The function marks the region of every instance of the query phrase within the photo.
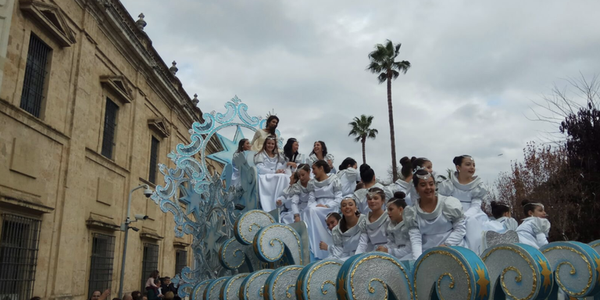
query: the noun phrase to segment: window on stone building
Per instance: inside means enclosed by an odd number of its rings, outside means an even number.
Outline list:
[[[180,274],[183,268],[187,266],[187,251],[185,250],[177,250],[176,253],[176,261],[175,274]]]
[[[113,269],[114,251],[114,236],[105,235],[97,233],[93,235],[92,248],[90,273],[89,280],[88,297],[89,299],[94,291],[103,291],[111,287]]]
[[[145,286],[146,282],[150,275],[153,271],[158,269],[158,265],[159,247],[157,244],[147,243],[144,245],[142,267],[142,280],[141,291],[145,291]]]
[[[40,118],[42,104],[44,99],[44,93],[49,59],[52,49],[33,33],[30,36],[29,47],[27,59],[22,93],[20,107],[36,117]]]
[[[35,277],[40,231],[40,220],[20,216],[11,214],[4,213],[0,215],[1,224],[0,233],[0,299],[5,300],[26,300],[32,297],[33,286]]]
[[[114,155],[115,141],[115,136],[117,124],[117,117],[119,106],[113,102],[110,98],[106,98],[106,100],[103,136],[101,154],[106,157],[112,159]]]
[[[149,173],[148,180],[152,183],[156,184],[156,178],[158,159],[160,141],[152,135],[151,144],[150,158]]]

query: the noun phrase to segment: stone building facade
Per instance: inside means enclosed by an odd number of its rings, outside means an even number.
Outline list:
[[[176,68],[168,66],[162,61],[144,30],[143,16],[136,22],[118,0],[0,0],[0,300],[25,300],[37,295],[45,299],[87,299],[95,289],[111,288],[115,296],[118,289],[124,237],[119,225],[125,221],[128,196],[131,190],[140,185],[164,185],[157,163],[173,167],[166,156],[178,143],[189,143],[188,128],[203,117],[196,98],[190,99],[176,75]],[[147,215],[149,219],[132,224],[140,231],[130,230],[124,282],[124,292],[139,290],[152,269],[159,269],[162,276],[172,276],[183,266],[192,263],[191,237],[175,238],[172,214],[163,214],[155,203],[147,199],[141,189],[132,193],[131,214]],[[215,151],[219,146],[213,143],[208,151]]]

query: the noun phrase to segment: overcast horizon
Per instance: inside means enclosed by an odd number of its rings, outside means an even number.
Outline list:
[[[309,154],[315,140],[325,140],[330,153],[334,154],[336,167],[348,155],[361,162],[361,145],[348,136],[350,120],[362,114],[374,116],[373,127],[379,130],[377,138],[366,142],[367,160],[380,179],[387,180],[391,163],[386,84],[378,84],[377,75],[366,71],[368,56],[376,44],[391,40],[402,45],[398,60],[410,60],[411,68],[392,83],[397,160],[404,156],[423,156],[432,160],[435,170],[440,174],[451,168],[454,155],[471,154],[477,163],[477,175],[492,186],[500,172],[510,171],[511,161],[523,159],[523,149],[529,141],[543,142],[545,131],[558,131],[558,127],[531,121],[533,101],[541,101],[544,95],[550,95],[554,86],[567,87],[566,78],[592,78],[600,69],[597,51],[600,47],[599,21],[600,1],[478,1],[405,1],[378,0],[367,2],[354,0],[321,2],[313,1],[275,1],[121,0],[134,19],[143,11],[147,24],[145,31],[168,67],[174,59],[179,69],[177,75],[190,97],[197,92],[202,112],[223,111],[223,104],[236,95],[249,106],[250,115],[263,116],[273,108],[280,119],[279,129],[284,139],[295,137],[300,141],[300,153]]]

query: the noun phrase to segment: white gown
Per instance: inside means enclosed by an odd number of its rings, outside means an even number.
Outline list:
[[[362,230],[364,230],[365,222],[365,215],[360,215],[359,219],[356,225],[345,232],[341,232],[339,225],[335,226],[332,231],[332,235],[333,243],[329,244],[328,251],[331,259],[338,259],[344,261],[355,254],[358,246]]]
[[[236,187],[240,186],[241,182],[240,181],[240,173],[239,169],[236,165],[235,163],[235,159],[232,159],[231,164],[232,162],[232,172],[231,185],[235,187]],[[235,154],[234,152],[233,158],[234,158],[239,155],[245,155],[241,152],[236,152]]]
[[[462,206],[459,200],[453,197],[449,197],[438,195],[438,202],[436,207],[433,212],[429,213],[423,211],[418,204],[418,199],[412,207],[407,206],[404,211],[404,220],[409,229],[409,233],[413,255],[413,259],[417,259],[425,250],[444,244],[450,246],[464,246],[464,237],[466,232],[465,219]]]
[[[306,160],[306,163],[311,167],[315,162],[319,160],[316,155],[317,154],[311,153]],[[327,163],[328,160],[331,160],[333,166],[334,162],[334,157],[331,153],[327,153],[329,154],[326,154],[324,159]],[[337,172],[336,171],[335,167],[332,167],[330,173],[328,174],[334,174]]]
[[[285,169],[285,160],[281,155],[277,155],[274,157],[270,157],[264,152],[259,152],[254,158],[258,174],[259,198],[262,209],[267,212],[271,211],[277,208],[276,201],[282,193],[284,189],[288,187],[290,180],[289,176],[284,173],[275,173],[277,169]]]
[[[298,154],[296,157],[292,156],[292,160],[288,159],[290,158],[285,157],[286,163],[286,173],[288,173],[288,175],[291,175],[292,173],[297,171],[297,167],[295,168],[294,168],[291,166],[287,166],[287,163],[290,162],[295,162],[297,166],[301,164],[305,163],[306,159],[304,155],[302,154]]]
[[[524,219],[521,225],[518,226],[517,231],[519,238],[520,243],[526,244],[536,248],[536,249],[549,243],[548,242],[547,238],[550,228],[550,223],[547,219],[543,218],[535,217],[529,217]]]
[[[360,181],[360,171],[352,167],[347,167],[349,168],[339,171],[336,175],[340,181],[342,186],[342,198],[344,199],[353,196],[358,181]]]
[[[388,249],[388,253],[401,260],[412,260],[412,250],[410,242],[410,238],[408,232],[408,227],[404,221],[404,219],[402,222],[395,224],[390,220],[386,229],[386,232],[388,241],[386,246]]]
[[[395,192],[401,192],[405,193],[405,200],[408,206],[412,206],[414,204],[410,196],[414,188],[412,180],[408,182],[405,181],[401,179],[398,179],[397,181],[389,185],[388,188],[390,192],[392,195],[392,197]]]
[[[293,189],[294,184],[284,189],[282,193],[278,199],[282,201],[282,207],[280,207],[280,223],[289,224],[294,223],[294,215],[292,209],[292,195],[294,188]]]
[[[291,210],[293,214],[297,214],[301,215],[308,204],[310,194],[310,190],[308,189],[309,185],[307,187],[303,187],[299,181],[293,185],[290,192],[291,202]]]
[[[338,179],[333,176],[331,176],[320,182],[314,179],[310,180],[307,188],[309,192],[308,204],[302,213],[301,218],[307,225],[310,247],[313,254],[317,259],[323,259],[328,256],[328,252],[320,249],[319,245],[322,240],[329,245],[332,244],[331,236],[326,224],[326,216],[331,212],[338,212],[342,198],[341,185]],[[317,207],[318,204],[326,205],[328,207]]]
[[[377,187],[383,190],[386,196],[385,202],[388,203],[387,202],[393,195],[388,188],[384,186],[381,183],[377,182],[374,185],[368,188],[358,189],[360,190],[355,191],[352,197],[356,202],[358,208],[361,213],[366,214],[371,211],[367,204],[367,197],[366,197],[369,189],[372,188]]]
[[[483,200],[487,195],[487,191],[480,177],[475,176],[472,182],[463,185],[459,183],[457,177],[457,172],[451,178],[444,181],[438,186],[438,194],[446,196],[451,196],[457,198],[462,204],[465,217],[467,231],[465,236],[466,246],[479,255],[483,252],[482,246],[483,228],[484,224],[490,220],[486,213],[482,211],[481,207]]]
[[[390,222],[388,214],[384,211],[382,215],[374,222],[370,222],[369,217],[371,212],[366,216],[365,225],[365,229],[361,233],[359,244],[356,250],[356,254],[374,251],[378,246],[387,244],[387,239],[386,230],[389,223]]]
[[[518,225],[517,221],[513,218],[506,217],[502,217],[498,219],[491,219],[483,225],[483,231],[493,231],[499,233],[504,233],[509,230],[517,231]]]

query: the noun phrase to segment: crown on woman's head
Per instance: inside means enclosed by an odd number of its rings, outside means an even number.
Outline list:
[[[271,111],[268,111],[266,115],[266,117],[267,119],[272,116],[277,116],[274,110],[275,109],[271,109]]]

